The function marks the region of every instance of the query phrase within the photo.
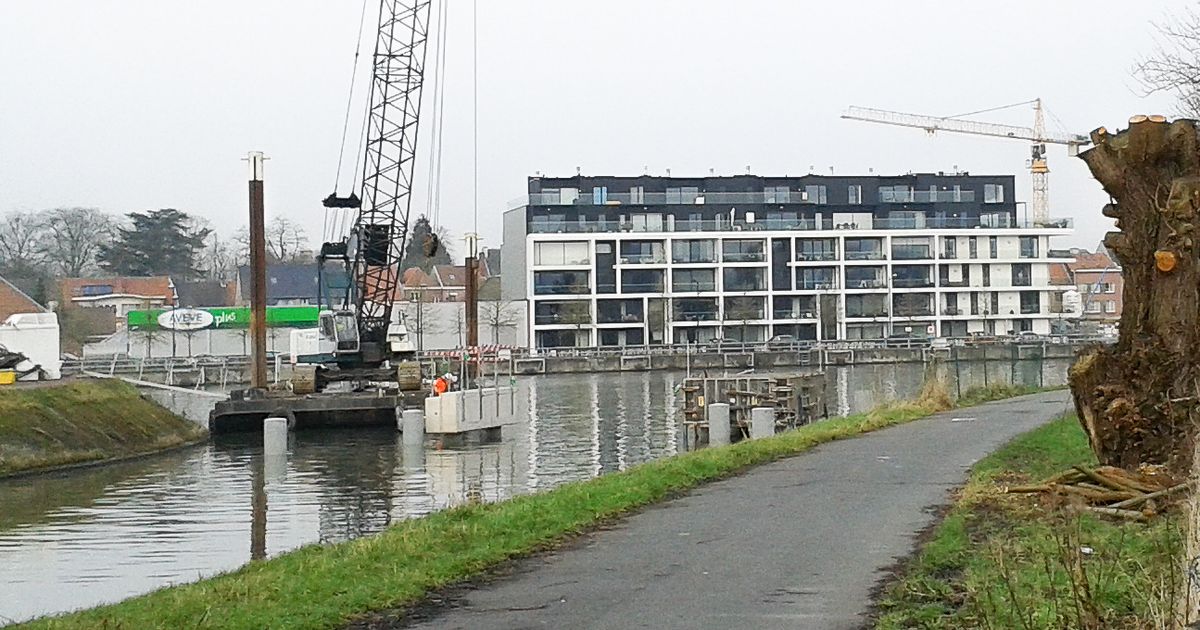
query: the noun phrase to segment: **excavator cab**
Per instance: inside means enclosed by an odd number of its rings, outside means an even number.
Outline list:
[[[319,342],[321,346],[321,354],[331,354],[335,356],[347,354],[357,354],[360,348],[357,321],[353,311],[322,311],[319,315]]]

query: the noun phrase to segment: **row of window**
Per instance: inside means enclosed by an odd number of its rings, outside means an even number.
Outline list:
[[[538,241],[533,244],[533,262],[535,266],[591,265],[589,243],[585,241]],[[622,264],[663,264],[667,263],[666,242],[661,240],[621,240],[619,244],[619,259]],[[718,263],[717,239],[672,240],[671,261],[675,263]],[[721,239],[720,244],[720,262],[766,262],[766,241],[762,239]],[[838,261],[838,238],[795,239],[794,258],[798,261]],[[891,258],[897,260],[933,259],[930,237],[894,237],[891,242]],[[845,238],[845,260],[883,260],[883,241],[877,238]],[[1019,237],[1019,258],[1038,258],[1038,237]],[[942,238],[941,259],[958,259],[957,238]],[[613,242],[596,242],[596,256],[612,253]],[[977,237],[968,237],[968,257],[975,260],[978,256]],[[998,236],[988,239],[990,259],[999,258]],[[785,256],[793,249],[790,240],[784,239],[782,249]]]
[[[709,297],[689,297],[672,299],[668,308],[663,300],[651,300],[673,322],[739,321],[744,320],[818,319],[817,296],[727,296],[723,298]],[[846,295],[842,312],[844,318],[870,318],[975,315],[973,316],[1004,315],[999,294],[982,292],[971,294],[968,307],[960,307],[958,298],[944,299],[939,305],[935,295],[927,293]],[[538,300],[534,306],[534,324],[539,325],[643,324],[646,320],[645,306],[641,299],[598,299],[594,318],[589,300]],[[1021,291],[1015,305],[1009,307],[1009,315],[1041,313],[1043,296],[1038,291]]]
[[[1094,314],[1100,313],[1115,314],[1117,311],[1117,305],[1115,301],[1089,301],[1085,310],[1087,313]]]
[[[880,266],[853,266],[844,268],[844,274],[839,276],[837,267],[796,267],[793,273],[772,274],[772,289],[777,290],[831,290],[843,287],[850,290],[888,288],[887,268]],[[671,269],[670,284],[673,293],[725,291],[730,292],[764,291],[768,289],[766,267],[728,267],[720,269],[722,284],[718,290],[716,269]],[[932,265],[896,265],[891,268],[890,287],[898,288],[966,287],[971,285],[960,264],[942,266],[935,282]],[[534,271],[534,295],[591,294],[591,273],[587,271]],[[659,269],[627,269],[620,275],[620,293],[665,293],[667,271]],[[1032,269],[1029,263],[1010,265],[1010,287],[1032,287]],[[597,294],[617,293],[617,278],[605,276],[597,284]],[[974,286],[992,287],[990,266],[983,266],[980,279]]]
[[[829,204],[828,186],[814,183],[793,189],[786,185],[764,187],[761,193],[756,191],[726,192],[704,192],[697,186],[666,187],[665,192],[647,192],[642,185],[630,186],[628,193],[611,191],[608,186],[594,186],[588,195],[582,195],[578,188],[546,188],[530,195],[532,205],[559,205],[572,204],[590,200],[591,205],[622,204],[702,204],[709,200],[766,203],[796,203]],[[876,199],[881,203],[958,203],[975,201],[975,191],[963,190],[959,184],[952,187],[928,186],[925,190],[909,185],[878,186]],[[1003,203],[1005,189],[999,184],[984,184],[984,203]],[[848,184],[846,188],[845,204],[858,205],[865,202],[861,184]]]
[[[1084,294],[1095,293],[1107,293],[1112,294],[1116,292],[1116,287],[1115,283],[1109,283],[1087,283],[1079,284],[1077,288],[1079,292]]]

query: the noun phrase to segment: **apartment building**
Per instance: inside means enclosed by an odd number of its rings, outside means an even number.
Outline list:
[[[1050,256],[1050,238],[1071,233],[1069,220],[1037,225],[1019,219],[1012,176],[973,176],[965,173],[888,176],[714,177],[530,177],[525,202],[505,213],[501,265],[504,299],[529,301],[529,340],[533,348],[642,346],[724,340],[754,342],[785,336],[801,340],[852,340],[980,334],[1050,333],[1053,321],[1068,317],[1056,296],[1064,287],[1050,284],[1049,266],[1072,261]]]

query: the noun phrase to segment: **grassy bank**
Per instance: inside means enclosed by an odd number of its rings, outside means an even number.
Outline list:
[[[761,440],[720,448],[705,449],[648,463],[620,472],[495,504],[469,505],[398,523],[380,534],[332,546],[309,546],[266,561],[253,562],[236,571],[196,583],[165,589],[112,605],[27,624],[31,628],[333,628],[367,612],[410,606],[434,590],[468,578],[504,561],[561,543],[565,539],[630,511],[750,467],[807,450],[815,445],[920,418],[949,406],[944,390],[929,388],[918,402],[893,405],[865,414],[821,422]],[[1014,389],[1002,394],[1015,395],[1028,390]]]
[[[1171,592],[1178,586],[1179,574],[1175,562],[1180,555],[1181,539],[1177,520],[1162,516],[1147,524],[1109,521],[1088,515],[1079,515],[1041,495],[1001,495],[999,487],[1047,477],[1075,465],[1095,463],[1085,435],[1074,417],[1065,417],[1021,437],[977,464],[958,501],[899,578],[884,591],[877,628],[1013,628],[1029,630],[1044,628],[1157,628],[1170,612]]]
[[[135,388],[116,380],[81,380],[71,382],[42,384],[34,387],[13,386],[0,388],[0,476],[14,473],[79,463],[125,458],[190,443],[203,437],[203,429],[142,398]]]

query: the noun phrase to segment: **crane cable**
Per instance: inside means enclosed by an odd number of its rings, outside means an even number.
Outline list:
[[[941,120],[962,118],[968,116],[1017,107],[1032,104],[1036,102],[1036,99],[1022,102],[979,110],[951,116],[941,117]]]
[[[343,164],[349,125],[357,76],[358,63],[361,55],[361,46],[366,16],[367,0],[363,0],[361,9],[349,87],[335,176],[333,191],[335,195],[340,185],[340,175]],[[334,209],[332,218],[327,208],[323,231],[323,235],[327,241],[340,240],[344,232],[335,231],[344,221],[344,215],[349,213],[344,209]],[[355,172],[358,163],[356,158]]]
[[[430,144],[429,161],[429,176],[426,199],[427,209],[427,218],[432,226],[438,224],[440,204],[444,109],[446,40],[448,11],[446,0],[439,0],[438,11],[437,39],[435,48],[433,82],[434,104],[433,111],[434,119],[431,131],[433,138]]]

